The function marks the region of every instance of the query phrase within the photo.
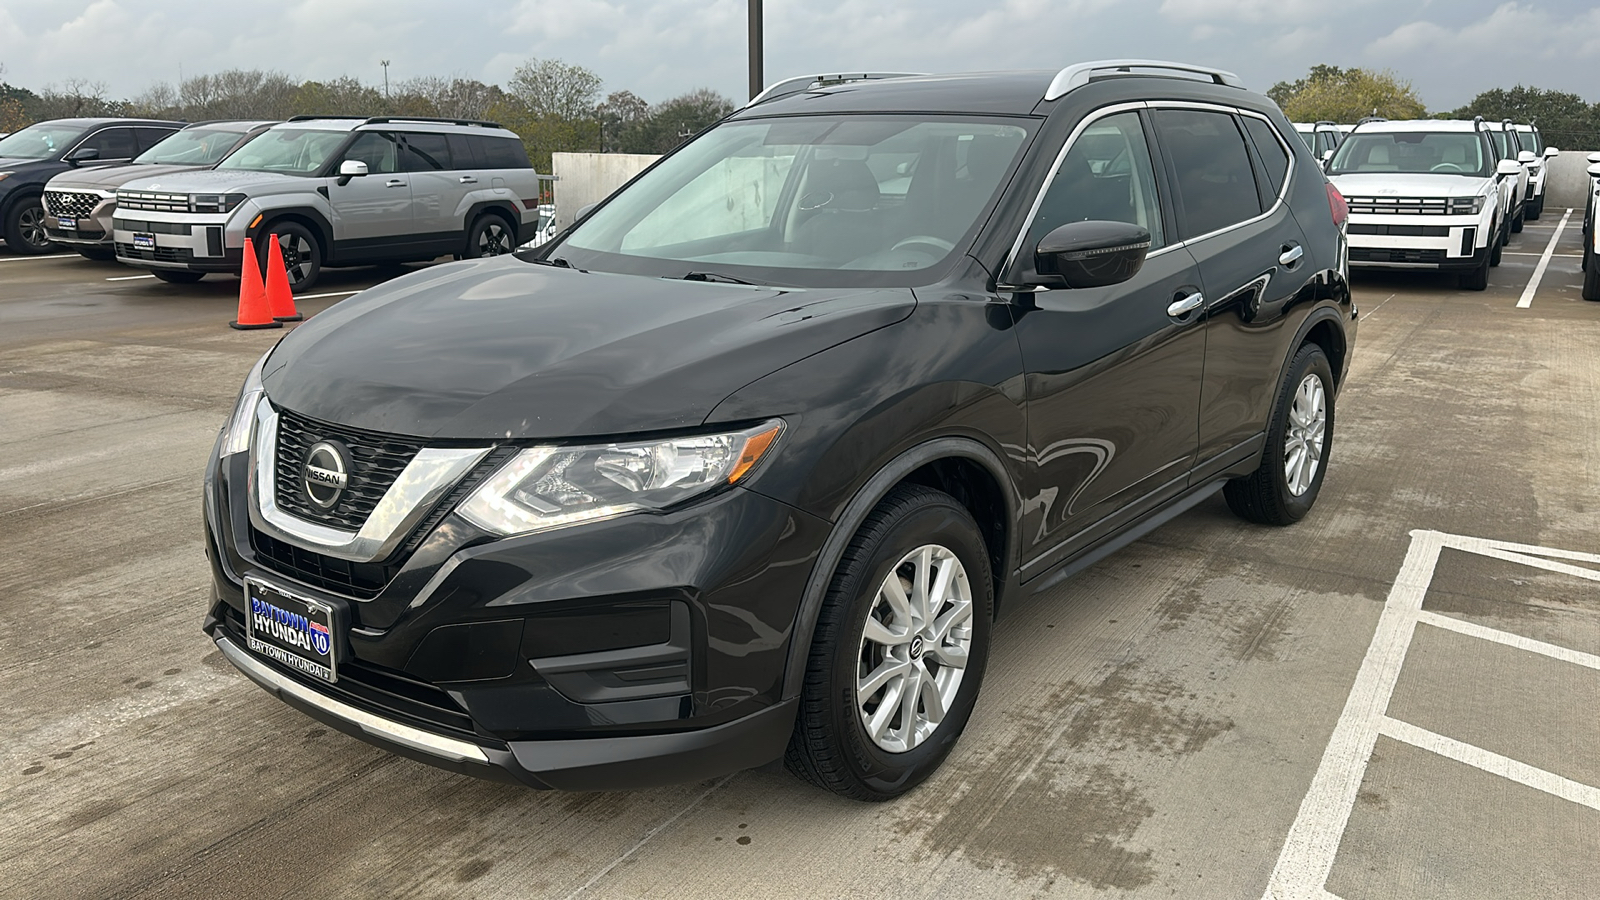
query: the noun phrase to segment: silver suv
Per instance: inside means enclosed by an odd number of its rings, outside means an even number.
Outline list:
[[[116,189],[128,182],[207,168],[275,123],[271,121],[211,121],[192,124],[160,141],[127,164],[69,170],[50,179],[43,194],[46,231],[49,239],[94,260],[110,260],[114,257],[112,222],[116,208]]]
[[[480,121],[391,117],[345,118],[296,117],[263,133],[209,170],[128,182],[117,193],[118,212],[113,222],[117,260],[149,269],[168,282],[195,282],[209,272],[239,273],[245,238],[251,238],[263,265],[271,234],[279,237],[292,291],[301,291],[313,285],[323,267],[430,260],[440,256],[481,257],[510,252],[537,228],[540,181],[518,136],[497,124]]]

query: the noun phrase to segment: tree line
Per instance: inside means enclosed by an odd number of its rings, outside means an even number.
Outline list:
[[[282,72],[267,70],[230,70],[154,84],[136,96],[120,100],[110,96],[104,83],[73,79],[35,91],[0,80],[0,132],[11,132],[37,121],[76,116],[131,116],[192,121],[211,119],[286,119],[294,115],[415,116],[487,120],[501,123],[521,136],[538,171],[550,172],[551,154],[562,150],[663,154],[737,108],[733,100],[704,88],[653,105],[626,89],[603,95],[603,80],[591,70],[556,59],[531,59],[518,66],[503,86],[462,77],[423,76],[399,81],[387,88],[347,76],[321,81],[298,81]]]
[[[1548,143],[1569,149],[1591,150],[1600,147],[1600,103],[1591,104],[1576,94],[1519,85],[1509,89],[1496,88],[1480,93],[1471,102],[1456,109],[1430,113],[1410,83],[1391,72],[1315,64],[1304,79],[1276,83],[1267,92],[1291,120],[1299,122],[1329,121],[1351,125],[1366,116],[1375,115],[1390,119],[1469,119],[1480,115],[1491,122],[1509,118],[1519,123],[1535,123]]]

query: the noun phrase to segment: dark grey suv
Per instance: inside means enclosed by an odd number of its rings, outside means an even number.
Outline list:
[[[204,497],[215,597],[203,627],[228,660],[267,690],[348,734],[455,771],[563,789],[618,788],[709,777],[783,758],[801,776],[848,797],[878,801],[907,791],[936,769],[961,734],[980,692],[994,617],[1219,492],[1248,521],[1287,526],[1310,512],[1329,469],[1336,397],[1356,338],[1340,200],[1276,106],[1223,72],[1168,63],[1105,62],[1046,72],[880,78],[828,76],[781,85],[663,159],[563,234],[534,251],[432,267],[365,292],[300,325],[254,367],[206,470]]]

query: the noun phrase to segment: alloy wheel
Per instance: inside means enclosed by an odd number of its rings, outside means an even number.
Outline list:
[[[292,234],[279,234],[279,240],[286,272],[291,283],[298,284],[307,276],[312,256],[312,249],[309,242],[304,236]]]
[[[950,549],[931,543],[908,552],[888,573],[873,598],[865,621],[859,651],[856,705],[867,735],[879,748],[892,753],[908,752],[930,738],[954,703],[964,676],[973,640],[973,594],[965,567]]]
[[[49,244],[49,237],[44,224],[45,215],[41,205],[24,209],[19,215],[18,220],[20,233],[26,243],[35,248],[42,248]]]
[[[1326,394],[1322,381],[1316,373],[1308,373],[1302,380],[1294,396],[1286,431],[1284,459],[1285,477],[1289,492],[1296,497],[1303,496],[1313,483],[1320,467],[1324,449],[1327,414]]]
[[[477,241],[477,249],[479,257],[491,257],[512,252],[512,245],[509,230],[503,225],[497,222],[489,222],[479,233]]]

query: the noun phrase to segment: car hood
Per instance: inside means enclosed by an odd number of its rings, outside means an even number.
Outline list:
[[[183,172],[195,171],[202,167],[190,166],[143,164],[69,170],[51,179],[50,188],[94,189],[111,190],[138,179],[153,178]]]
[[[308,192],[321,183],[319,179],[289,175],[233,170],[199,169],[186,168],[174,174],[131,180],[120,186],[129,190],[155,190],[174,193],[259,193],[269,188],[282,186],[286,183],[303,184]]]
[[[14,172],[42,168],[67,167],[66,163],[51,159],[9,158],[0,158],[0,171],[7,171]]]
[[[275,405],[309,417],[366,430],[445,439],[550,439],[674,429],[701,425],[718,403],[743,386],[779,368],[908,316],[916,302],[910,289],[786,290],[591,273],[536,265],[511,257],[434,266],[369,290],[321,313],[285,337],[264,368],[264,387]]]
[[[1346,197],[1396,197],[1441,198],[1477,195],[1491,179],[1484,176],[1435,173],[1361,173],[1329,175],[1330,182]]]

